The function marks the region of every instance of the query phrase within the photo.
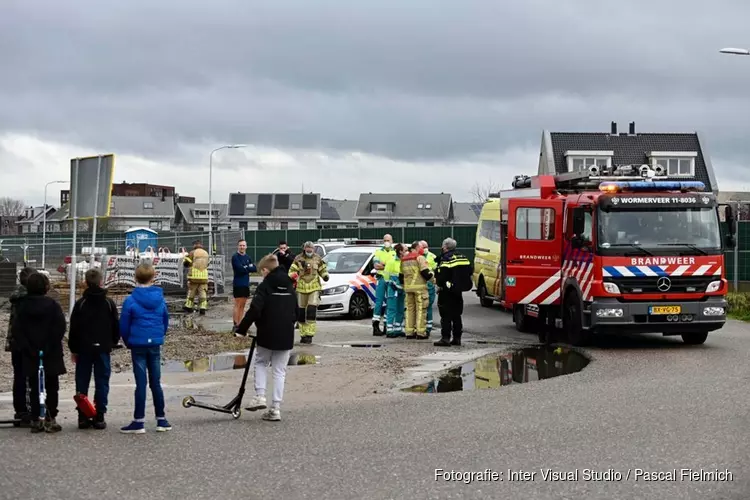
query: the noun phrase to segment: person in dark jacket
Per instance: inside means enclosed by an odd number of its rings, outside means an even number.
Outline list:
[[[436,284],[438,288],[438,308],[441,319],[441,339],[434,343],[435,346],[460,346],[462,333],[463,291],[470,290],[472,285],[471,278],[473,271],[473,267],[470,261],[463,255],[456,253],[457,242],[451,238],[446,238],[443,243],[442,250],[436,272]]]
[[[66,329],[66,320],[60,304],[46,294],[49,289],[48,281],[41,273],[32,273],[27,280],[27,296],[19,302],[12,326],[14,347],[20,351],[23,371],[29,382],[32,421],[31,432],[59,432],[62,428],[56,421],[59,399],[59,375],[67,374],[63,354],[63,340]],[[46,394],[46,416],[44,420],[40,420],[39,372],[40,352],[45,373],[44,381]]]
[[[134,419],[129,425],[120,429],[122,433],[145,434],[145,408],[147,383],[151,390],[157,423],[156,431],[168,431],[172,429],[165,415],[165,400],[160,381],[161,373],[161,350],[168,327],[169,316],[162,289],[153,285],[155,270],[151,264],[143,263],[136,268],[135,275],[137,286],[123,304],[120,320],[120,334],[125,345],[131,352],[135,382],[136,382]]]
[[[20,427],[29,427],[31,424],[31,415],[28,400],[28,381],[23,371],[22,358],[20,351],[14,348],[13,331],[11,327],[15,317],[18,304],[27,294],[26,286],[28,277],[37,271],[34,268],[26,267],[19,272],[19,284],[16,289],[11,295],[9,299],[10,303],[10,314],[7,331],[5,349],[6,352],[11,352],[11,360],[13,371],[13,392],[14,420],[17,420]]]
[[[287,273],[288,273],[296,257],[294,253],[290,250],[286,241],[283,240],[279,242],[278,248],[274,251],[274,255],[277,257],[279,265],[284,268]]]
[[[250,307],[237,329],[238,334],[245,335],[251,325],[255,322],[257,330],[254,375],[256,395],[246,409],[250,411],[255,411],[267,408],[265,396],[268,364],[272,366],[274,382],[273,400],[270,408],[261,416],[266,421],[280,421],[280,407],[283,397],[286,369],[294,342],[294,328],[297,312],[297,300],[292,281],[284,267],[280,265],[276,256],[270,255],[263,258],[258,266],[264,278],[254,294]]]
[[[250,294],[250,284],[249,275],[257,270],[256,266],[250,257],[246,252],[247,246],[246,241],[243,239],[238,242],[238,251],[232,257],[231,261],[234,275],[233,280],[233,295],[234,299],[233,322],[233,327],[232,332],[235,332],[238,325],[245,311],[245,306]]]
[[[105,417],[108,402],[109,384],[111,373],[111,352],[120,340],[117,305],[107,295],[107,291],[101,287],[102,275],[100,270],[92,268],[85,273],[86,288],[81,298],[75,304],[71,315],[68,345],[75,364],[76,393],[87,395],[93,370],[95,389],[94,402],[97,412],[93,422],[78,411],[78,429],[85,429],[93,426],[96,429],[106,429]]]

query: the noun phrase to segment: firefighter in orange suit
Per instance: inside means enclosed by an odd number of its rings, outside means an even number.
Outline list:
[[[187,281],[188,289],[188,294],[187,299],[183,308],[186,312],[193,312],[195,303],[194,300],[197,293],[199,300],[199,311],[201,315],[205,315],[207,308],[208,274],[209,258],[209,254],[204,250],[200,241],[195,241],[193,249],[184,259],[183,263],[184,267],[188,269]]]
[[[412,250],[401,259],[401,272],[399,277],[402,283],[406,298],[406,315],[404,331],[407,339],[427,339],[427,309],[429,304],[428,283],[434,279],[433,273],[430,271],[428,263],[423,254],[424,252],[418,241],[412,245]]]

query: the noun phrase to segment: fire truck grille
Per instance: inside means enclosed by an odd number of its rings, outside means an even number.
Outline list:
[[[607,280],[617,285],[621,293],[625,294],[634,293],[692,293],[705,291],[710,282],[714,281],[716,278],[712,276],[677,276],[673,277],[669,277],[670,282],[670,286],[668,290],[658,289],[658,277],[638,277],[608,278]]]

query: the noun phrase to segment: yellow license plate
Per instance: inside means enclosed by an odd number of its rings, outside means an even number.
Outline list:
[[[651,306],[650,309],[650,314],[655,315],[666,315],[681,314],[681,306]]]

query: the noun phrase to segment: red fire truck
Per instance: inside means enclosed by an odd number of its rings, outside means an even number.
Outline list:
[[[637,166],[628,165],[607,169],[592,167],[589,172],[573,172],[559,175],[515,176],[512,190],[500,192],[501,218],[500,303],[512,312],[518,330],[538,332],[542,341],[554,339],[581,346],[598,333],[661,333],[665,335],[680,335],[686,344],[703,344],[709,332],[722,328],[726,320],[726,295],[728,287],[725,277],[724,250],[735,246],[735,216],[730,206],[724,207],[729,230],[723,239],[720,230],[719,206],[714,194],[706,191],[703,182],[668,180],[647,165]]]

